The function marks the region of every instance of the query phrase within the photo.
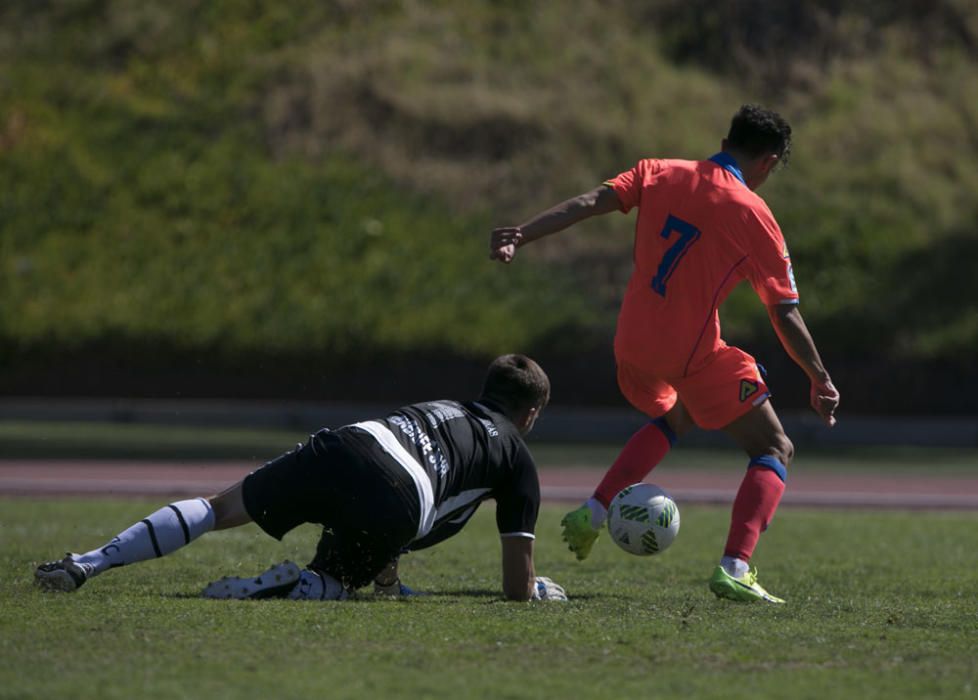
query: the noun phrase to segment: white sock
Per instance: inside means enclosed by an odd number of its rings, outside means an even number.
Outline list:
[[[345,600],[349,596],[340,581],[329,575],[310,570],[304,568],[298,581],[287,597],[293,600],[314,600],[318,601],[335,600]]]
[[[749,564],[746,562],[738,558],[727,556],[723,556],[721,559],[720,564],[726,572],[726,573],[735,578],[740,578],[749,571]]]
[[[109,569],[167,555],[213,529],[215,521],[214,513],[208,499],[197,498],[173,503],[158,510],[113,538],[110,542],[100,548],[75,557],[74,561],[91,570],[90,575],[97,575]]]
[[[594,529],[599,529],[607,518],[607,509],[597,500],[593,497],[590,497],[586,503],[591,512],[591,524]]]

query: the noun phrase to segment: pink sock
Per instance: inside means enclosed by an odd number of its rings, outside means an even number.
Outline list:
[[[750,560],[760,535],[767,527],[773,517],[785,488],[784,478],[787,470],[780,461],[771,456],[762,456],[751,461],[734,501],[730,528],[725,550],[725,556],[735,557],[746,562]]]
[[[644,426],[630,438],[613,464],[606,473],[594,492],[594,498],[607,508],[614,497],[625,487],[643,480],[665,456],[676,440],[676,436],[664,419],[659,418]]]

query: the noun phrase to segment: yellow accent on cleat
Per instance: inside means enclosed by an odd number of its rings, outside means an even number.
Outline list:
[[[743,602],[752,602],[759,601],[777,604],[785,604],[784,600],[768,593],[757,581],[757,569],[749,571],[739,578],[735,578],[727,573],[722,566],[717,566],[709,582],[710,590],[718,597]]]
[[[561,521],[562,531],[562,538],[568,545],[568,549],[574,553],[578,561],[582,561],[587,558],[600,532],[600,528],[594,528],[591,523],[592,516],[590,508],[586,504],[566,514]]]

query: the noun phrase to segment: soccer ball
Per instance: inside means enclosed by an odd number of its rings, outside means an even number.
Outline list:
[[[658,486],[646,483],[637,483],[622,489],[611,502],[608,514],[608,528],[613,541],[625,551],[636,555],[645,556],[659,554],[670,546],[678,533],[680,525],[680,517],[678,507],[668,494]]]

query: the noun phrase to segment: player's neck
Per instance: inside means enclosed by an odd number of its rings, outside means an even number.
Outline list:
[[[773,163],[769,162],[777,156],[766,154],[759,157],[751,157],[733,148],[727,147],[721,152],[733,161],[732,165],[741,173],[742,181],[750,190],[755,191],[763,185],[771,171]]]

